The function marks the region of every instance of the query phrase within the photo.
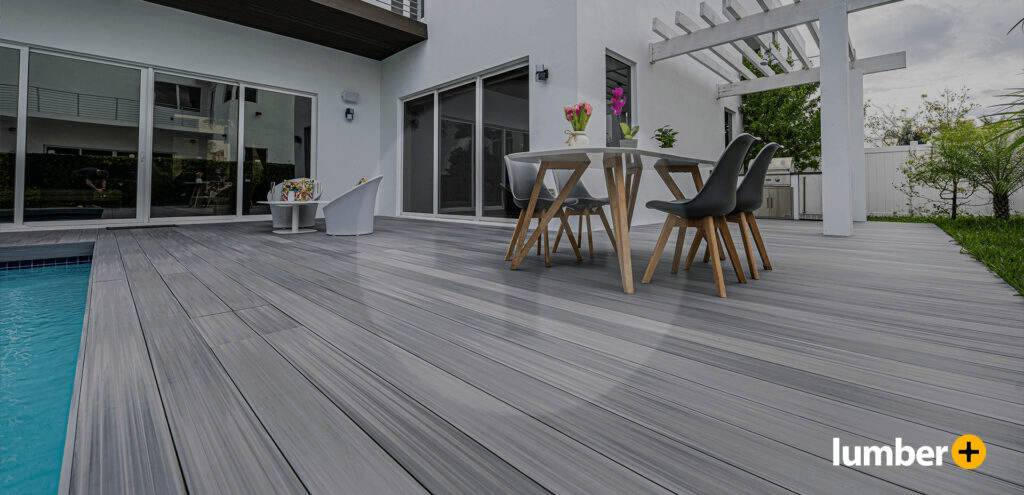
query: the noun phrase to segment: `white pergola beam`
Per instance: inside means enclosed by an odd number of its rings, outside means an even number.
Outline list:
[[[854,12],[877,6],[896,2],[901,0],[835,0],[806,0],[801,2],[783,6],[761,14],[750,16],[722,26],[704,29],[685,35],[651,44],[652,63],[658,61],[727,43],[733,40],[747,38],[811,22],[819,18],[823,9],[840,8],[846,13]],[[844,40],[844,59],[848,50],[848,40]]]
[[[718,88],[718,98],[743,95],[805,84],[820,81],[820,68],[812,68],[783,75],[770,79],[764,78],[721,85]],[[860,71],[865,75],[881,72],[906,68],[906,51],[859,59],[851,64],[851,68]]]
[[[723,0],[723,13],[733,21],[737,21],[747,16],[747,11],[737,2],[733,0]],[[764,35],[760,35],[749,38],[757,41],[761,46],[762,52],[770,47],[771,43],[771,37]],[[786,74],[795,70],[786,63],[780,63],[781,67]]]
[[[688,54],[693,59],[726,81],[731,83],[739,81],[735,72],[719,63],[703,52],[696,52]],[[652,31],[664,39],[670,39],[679,35],[670,25],[656,18],[653,21]]]
[[[782,29],[779,32],[789,49],[793,52],[804,67],[809,69],[813,67],[806,53],[803,40],[795,29]],[[761,7],[762,11],[767,12],[773,8],[777,8],[781,6],[778,0],[756,0],[757,4]]]
[[[820,47],[820,32],[817,23],[813,22],[810,22],[805,24],[815,45]],[[856,51],[853,46],[852,40],[848,39],[849,49],[849,57],[851,61],[856,60]],[[803,0],[794,0],[794,3],[798,3]]]
[[[718,46],[708,48],[709,50],[735,71],[750,80],[759,78],[743,65],[742,60],[742,56],[738,56],[730,53]],[[682,12],[677,11],[675,14],[675,24],[688,34],[702,30],[701,26],[694,20]]]
[[[738,51],[761,73],[769,77],[773,77],[777,75],[771,68],[760,65],[761,57],[742,41],[734,41],[729,44]],[[705,2],[701,2],[700,7],[700,17],[712,27],[728,22],[729,21],[716,12]]]

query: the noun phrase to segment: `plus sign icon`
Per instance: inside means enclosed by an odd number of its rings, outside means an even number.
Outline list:
[[[984,443],[979,437],[968,434],[960,437],[953,443],[950,454],[957,465],[965,469],[974,469],[981,465],[984,461],[986,456],[986,448]]]

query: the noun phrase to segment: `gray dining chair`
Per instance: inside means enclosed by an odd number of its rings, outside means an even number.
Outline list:
[[[760,150],[737,189],[736,205],[731,213],[726,216],[726,221],[738,224],[752,278],[759,279],[759,274],[757,269],[750,237],[752,236],[760,255],[765,270],[772,269],[754,213],[762,205],[764,198],[764,184],[767,171],[776,153],[782,147],[777,143],[772,142],[766,145]]]
[[[594,258],[594,248],[591,221],[591,213],[597,213],[602,221],[613,248],[616,246],[613,232],[603,207],[609,205],[609,198],[599,198],[592,196],[582,182],[577,182],[567,198],[576,200],[576,204],[565,208],[566,215],[570,217],[575,215],[579,217],[577,232],[577,245],[582,246],[583,227],[585,218],[590,258]],[[572,174],[572,170],[554,170],[552,173],[558,190],[562,190]],[[552,247],[552,252],[557,252],[560,240],[565,230],[564,226],[560,226],[555,241]]]
[[[646,284],[650,282],[674,227],[682,229],[677,242],[683,242],[687,227],[697,227],[697,233],[688,255],[684,269],[689,269],[702,239],[707,239],[717,293],[721,297],[727,297],[719,252],[718,235],[722,238],[740,282],[745,283],[746,279],[724,217],[735,209],[737,196],[736,189],[740,169],[751,146],[760,139],[744,132],[735,138],[726,148],[716,164],[704,186],[693,198],[668,201],[649,201],[646,207],[667,213],[667,217],[642,281]]]
[[[512,260],[518,240],[528,234],[529,226],[533,219],[541,219],[553,204],[555,199],[546,188],[542,187],[539,194],[533,215],[528,218],[526,214],[533,188],[540,169],[536,163],[522,162],[511,160],[506,156],[505,161],[506,172],[509,182],[507,186],[501,186],[511,194],[514,204],[521,209],[516,226],[505,256],[506,261]],[[561,221],[562,228],[567,230],[575,254],[578,260],[583,260],[578,245],[574,238],[565,213],[560,209],[556,215]],[[544,243],[545,265],[550,267],[549,231],[545,229],[542,234]],[[576,206],[577,200],[567,199],[562,205],[566,207]],[[538,254],[540,251],[540,242],[538,242]]]

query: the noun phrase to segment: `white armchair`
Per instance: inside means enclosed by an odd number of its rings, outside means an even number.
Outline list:
[[[270,205],[274,229],[286,229],[291,227],[292,215],[291,207],[278,206]],[[316,213],[318,208],[317,204],[299,206],[299,228],[311,228],[315,226]],[[268,194],[268,201],[280,200],[284,183],[280,183],[273,186]],[[315,184],[314,195],[313,199],[316,200],[320,198],[321,185],[318,180]]]
[[[377,195],[382,176],[377,176],[351,189],[324,206],[323,210],[326,222],[326,231],[328,235],[358,235],[373,233],[374,209]]]

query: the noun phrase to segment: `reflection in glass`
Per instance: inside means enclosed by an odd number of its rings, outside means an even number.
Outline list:
[[[507,184],[504,169],[504,155],[529,150],[529,69],[525,67],[484,79],[483,110],[484,127],[483,132],[483,197],[484,205],[483,216],[517,218],[519,210],[512,202],[510,193],[501,186]]]
[[[135,218],[136,210],[138,133],[140,78],[139,70],[36,53],[31,53],[29,60],[26,160],[25,221]]]
[[[445,214],[476,216],[474,178],[475,160],[474,151],[475,107],[475,82],[443,92],[439,94],[440,132],[438,163],[438,188],[439,198],[438,213]]]
[[[405,102],[403,131],[403,212],[433,213],[434,171],[433,163],[434,149],[434,96],[431,95]]]
[[[266,199],[272,183],[280,183],[286,180],[311,176],[311,145],[312,98],[253,88],[246,88],[244,114],[244,165],[243,214],[270,214],[269,206],[257,203]]]
[[[152,196],[151,217],[170,217],[217,215],[234,215],[236,211],[237,183],[237,130],[238,100],[230,97],[238,88],[233,85],[156,73],[154,86],[153,127]]]
[[[20,54],[18,50],[0,47],[0,223],[13,221],[15,175],[17,110]]]
[[[606,100],[605,104],[606,114],[607,146],[619,146],[619,142],[623,137],[623,133],[620,127],[620,123],[626,123],[632,126],[632,104],[633,94],[631,84],[631,66],[610,56],[606,56]],[[610,107],[612,91],[616,88],[622,88],[626,97],[626,101],[620,116],[614,115]]]

